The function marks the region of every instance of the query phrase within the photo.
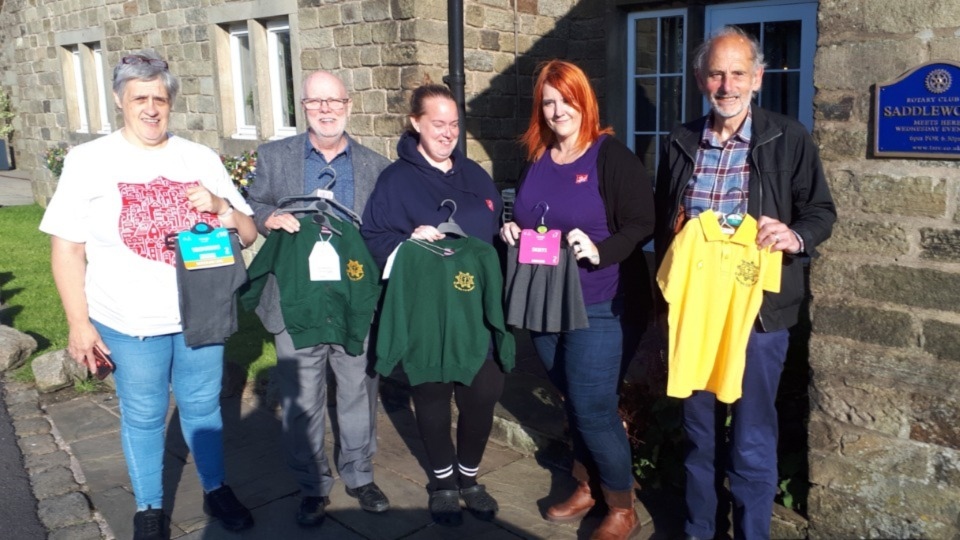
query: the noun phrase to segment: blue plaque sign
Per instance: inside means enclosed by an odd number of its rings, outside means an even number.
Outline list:
[[[960,159],[960,64],[949,61],[937,61],[921,65],[910,70],[891,82],[878,84],[876,95],[875,120],[875,155],[883,157],[908,157],[946,159]]]

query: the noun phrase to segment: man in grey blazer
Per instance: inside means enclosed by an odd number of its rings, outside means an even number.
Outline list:
[[[324,449],[324,440],[327,409],[326,378],[328,363],[336,379],[336,395],[339,436],[339,453],[335,456],[339,473],[349,495],[358,499],[361,507],[369,512],[385,512],[390,502],[373,480],[372,458],[376,450],[376,416],[378,377],[368,366],[366,354],[350,357],[339,344],[322,344],[312,347],[296,349],[285,327],[279,304],[279,291],[275,278],[271,274],[256,311],[266,329],[274,334],[278,361],[276,371],[282,403],[282,443],[286,459],[300,485],[302,498],[296,521],[303,526],[318,526],[325,518],[325,504],[334,482]],[[318,71],[304,79],[301,103],[309,125],[307,132],[258,147],[257,177],[248,190],[248,200],[255,213],[254,218],[259,232],[265,236],[278,229],[293,233],[299,231],[299,222],[292,214],[275,214],[280,198],[314,193],[319,189],[331,190],[336,200],[360,215],[380,173],[390,163],[388,159],[356,142],[344,132],[353,105],[341,80],[331,73]]]

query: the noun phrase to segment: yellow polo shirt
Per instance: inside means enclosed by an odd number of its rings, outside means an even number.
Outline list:
[[[758,248],[756,244],[758,229],[756,220],[748,214],[733,234],[724,233],[714,212],[708,210],[687,222],[671,244],[657,274],[657,281],[669,306],[669,365],[667,395],[680,398],[689,397],[695,389],[714,392],[720,401],[732,403],[741,397],[747,342],[763,298],[763,291],[780,292],[782,253]]]

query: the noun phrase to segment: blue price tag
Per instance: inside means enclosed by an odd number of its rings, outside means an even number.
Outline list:
[[[179,233],[178,241],[181,257],[186,269],[192,270],[232,265],[235,261],[228,230],[222,227],[218,228],[213,228],[204,223],[199,223],[190,230]]]

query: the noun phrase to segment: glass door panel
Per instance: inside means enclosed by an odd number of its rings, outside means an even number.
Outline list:
[[[810,130],[813,126],[813,62],[816,44],[816,23],[817,3],[792,0],[776,0],[764,2],[751,2],[710,6],[706,8],[705,34],[709,36],[714,31],[726,25],[737,25],[760,42],[765,58],[766,67],[761,90],[757,98],[759,106],[796,118]],[[709,103],[703,99],[704,112],[709,110]]]

